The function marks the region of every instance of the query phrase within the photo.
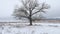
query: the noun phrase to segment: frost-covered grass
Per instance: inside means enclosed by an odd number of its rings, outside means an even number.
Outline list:
[[[53,23],[33,23],[33,25],[31,26],[26,25],[18,26],[0,26],[0,34],[60,34],[60,24],[56,23],[55,24]]]

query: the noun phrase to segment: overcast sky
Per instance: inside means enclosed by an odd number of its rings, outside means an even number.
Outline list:
[[[12,12],[13,14],[14,8],[14,7],[16,4],[20,4],[19,0],[0,0],[0,17],[11,17]],[[47,1],[43,0],[41,1],[44,2],[44,1],[51,6],[50,9],[49,8],[45,15],[45,17],[60,17],[60,0],[45,0]]]

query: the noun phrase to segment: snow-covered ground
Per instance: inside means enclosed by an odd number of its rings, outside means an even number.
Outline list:
[[[34,22],[32,26],[30,26],[24,25],[23,27],[23,25],[19,27],[17,26],[18,27],[12,26],[0,26],[0,34],[60,34],[60,24],[58,23],[53,24],[55,23],[35,23],[34,25]]]

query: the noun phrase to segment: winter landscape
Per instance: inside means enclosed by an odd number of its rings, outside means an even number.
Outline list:
[[[1,25],[0,26],[0,34],[60,34],[60,23],[33,23],[33,25],[31,26],[29,26],[29,23],[7,23],[9,24],[6,23]]]
[[[60,0],[0,0],[0,34],[60,34],[60,4],[59,6]]]

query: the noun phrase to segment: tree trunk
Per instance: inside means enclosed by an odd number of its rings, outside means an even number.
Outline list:
[[[31,19],[32,15],[32,10],[30,10],[30,14],[29,18],[30,22],[30,25],[32,25],[32,17]]]
[[[32,19],[30,15],[30,25],[32,25]]]

